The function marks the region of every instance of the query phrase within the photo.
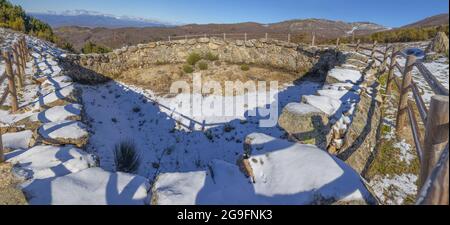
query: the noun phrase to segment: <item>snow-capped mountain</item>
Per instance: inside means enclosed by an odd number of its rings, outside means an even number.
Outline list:
[[[29,14],[34,17],[48,23],[53,27],[72,26],[76,26],[93,28],[98,27],[112,28],[133,27],[164,27],[173,26],[175,24],[152,19],[126,16],[118,16],[94,11],[82,10],[67,10],[69,11],[57,12],[53,11],[41,12],[30,12]]]

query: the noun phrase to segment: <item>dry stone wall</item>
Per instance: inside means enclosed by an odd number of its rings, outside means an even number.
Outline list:
[[[174,63],[184,63],[191,52],[206,53],[210,52],[218,56],[219,60],[239,64],[253,64],[262,65],[285,70],[297,73],[304,73],[311,69],[314,63],[314,58],[305,51],[299,51],[300,46],[296,44],[273,40],[267,40],[263,39],[246,41],[236,40],[224,41],[223,39],[209,38],[201,38],[197,39],[181,40],[166,42],[155,42],[117,49],[110,53],[104,54],[79,54],[67,55],[65,62],[65,66],[75,66],[82,67],[75,70],[69,69],[75,73],[74,76],[89,76],[90,72],[101,74],[110,78],[115,78],[125,71],[135,68],[148,68],[159,64]]]

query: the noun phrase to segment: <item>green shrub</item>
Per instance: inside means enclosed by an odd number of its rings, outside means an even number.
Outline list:
[[[183,71],[186,73],[190,73],[194,72],[194,68],[192,66],[188,65],[183,65]]]
[[[99,53],[99,54],[103,53],[107,53],[112,51],[112,50],[106,47],[93,43],[89,41],[90,42],[85,43],[85,44],[81,50],[83,54]]]
[[[136,151],[136,147],[135,143],[129,140],[125,140],[127,141],[122,141],[114,147],[114,156],[116,168],[116,172],[117,171],[128,173],[135,173],[139,167],[140,165],[140,159]]]
[[[194,66],[196,63],[202,59],[201,55],[197,53],[192,53],[188,56],[187,61],[187,63],[190,65]]]
[[[206,62],[202,61],[201,60],[198,64],[198,68],[201,70],[207,70],[208,68],[208,64]]]
[[[216,55],[210,52],[209,52],[205,54],[204,59],[208,60],[209,61],[217,61],[219,59],[218,55]]]
[[[250,70],[250,67],[248,65],[244,64],[242,66],[241,64],[241,69],[242,71],[246,71]]]

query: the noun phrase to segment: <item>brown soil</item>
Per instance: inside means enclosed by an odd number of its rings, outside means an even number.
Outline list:
[[[224,89],[226,81],[240,81],[244,83],[248,81],[278,81],[279,87],[280,89],[283,84],[292,83],[303,76],[299,74],[295,74],[284,71],[252,65],[250,65],[248,71],[244,71],[241,69],[241,65],[228,64],[224,62],[208,62],[208,70],[201,70],[196,67],[194,73],[198,72],[202,74],[202,82],[213,81],[219,82]],[[170,88],[173,82],[178,81],[186,81],[190,86],[192,91],[192,73],[185,73],[182,68],[184,64],[167,64],[163,65],[158,65],[152,68],[142,69],[133,69],[123,73],[121,77],[119,77],[119,81],[129,84],[135,85],[144,88],[149,89],[160,95],[166,94],[170,92]]]
[[[0,163],[0,205],[23,205],[27,204],[25,197],[22,192],[17,188],[15,187],[17,186],[19,182],[11,173],[12,165],[7,163]]]

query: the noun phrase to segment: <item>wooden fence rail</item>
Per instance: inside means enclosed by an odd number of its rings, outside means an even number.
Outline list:
[[[372,48],[361,46],[359,39],[356,45],[347,45],[353,47],[358,53],[361,49],[369,51],[372,59],[380,62],[379,71],[383,71],[388,70],[388,76],[386,84],[386,96],[390,95],[392,83],[397,86],[400,93],[396,124],[396,130],[399,134],[408,125],[410,126],[414,142],[421,165],[420,168],[420,189],[416,204],[449,204],[448,194],[449,192],[448,185],[448,166],[449,162],[448,151],[449,129],[449,90],[445,88],[433,74],[420,62],[419,63],[414,55],[406,55],[393,45],[386,48],[384,52],[376,49],[377,42],[373,43]],[[412,75],[415,67],[424,78],[435,94],[431,99],[429,108],[427,108]],[[420,132],[416,114],[414,110],[417,106],[419,116],[425,127],[425,131],[423,135]],[[406,62],[403,67],[398,63],[396,57],[400,55],[406,58]],[[399,70],[402,76],[401,78],[394,74],[395,69]],[[375,52],[384,56],[382,60],[376,57]],[[411,93],[413,97],[413,100],[408,99]],[[390,63],[387,67],[387,59],[390,59]]]
[[[1,55],[4,61],[5,65],[5,71],[0,77],[0,85],[7,80],[9,84],[2,90],[2,94],[0,96],[0,107],[3,107],[8,97],[10,97],[11,108],[11,112],[14,113],[18,111],[19,109],[17,91],[17,89],[22,90],[24,86],[24,79],[26,64],[29,58],[29,54],[26,42],[25,37],[20,37],[17,41],[13,43],[10,49],[2,50]],[[4,151],[2,139],[2,132],[0,129],[0,163],[4,161]]]

